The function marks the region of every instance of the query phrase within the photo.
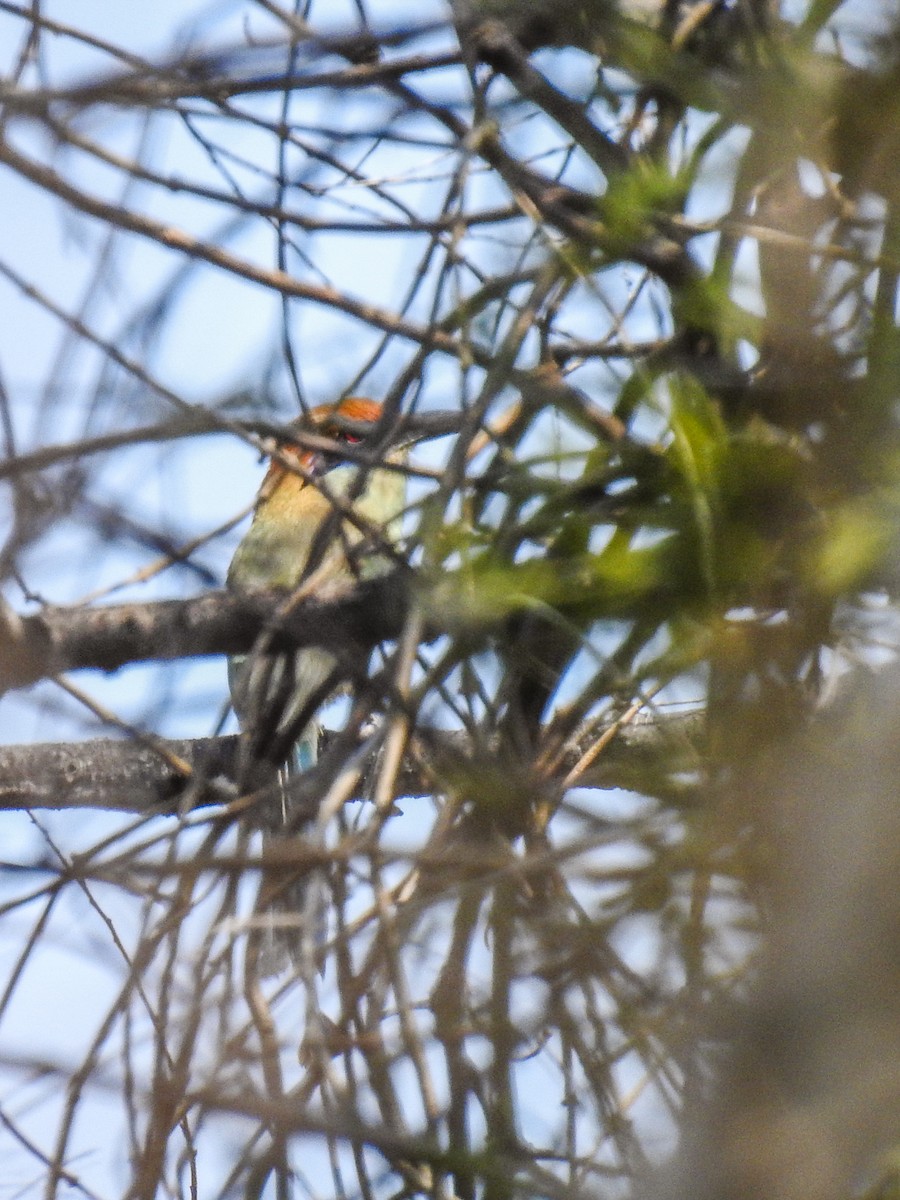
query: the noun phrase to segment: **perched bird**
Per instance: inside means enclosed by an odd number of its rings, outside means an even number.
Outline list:
[[[335,454],[288,443],[281,445],[279,459],[272,459],[259,492],[250,527],[235,551],[227,576],[228,587],[239,592],[278,587],[302,595],[333,595],[357,581],[383,573],[391,565],[384,543],[396,539],[405,497],[405,477],[401,471],[366,467]],[[264,644],[258,652],[229,661],[229,687],[250,759],[279,771],[281,810],[264,820],[273,832],[290,820],[290,778],[316,763],[320,727],[315,712],[335,691],[338,662],[331,652],[311,645],[290,653],[266,653]],[[303,914],[308,911],[306,877],[284,879],[270,885],[260,907],[282,914],[265,932],[259,951],[259,973],[275,974],[300,955]],[[369,399],[352,397],[316,408],[296,425],[347,446],[364,446],[367,435],[377,427],[383,406]],[[388,461],[402,460],[402,451],[392,452]]]

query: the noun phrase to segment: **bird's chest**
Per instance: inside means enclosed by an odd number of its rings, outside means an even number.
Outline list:
[[[296,588],[311,567],[319,580],[342,576],[367,577],[385,570],[387,559],[375,552],[358,525],[339,516],[325,495],[287,473],[262,498],[249,529],[237,549],[228,574],[229,586],[244,590],[259,588]],[[392,537],[392,527],[403,504],[403,477],[386,472],[374,471],[363,494],[353,499],[352,508],[362,521]],[[338,468],[330,472],[326,482],[337,497],[345,496],[356,478],[356,469]]]
[[[315,541],[318,525],[312,528],[300,520],[264,521],[256,519],[238,547],[229,572],[229,583],[242,589],[263,588],[295,588],[303,576]]]
[[[244,590],[256,588],[294,588],[300,583],[315,552],[317,566],[338,556],[347,536],[326,498],[314,488],[306,486],[296,476],[284,475],[259,504],[250,527],[237,549],[228,574],[229,585]]]

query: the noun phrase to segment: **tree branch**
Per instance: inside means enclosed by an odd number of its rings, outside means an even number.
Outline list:
[[[190,808],[219,803],[229,797],[218,785],[235,777],[239,738],[234,736],[160,742],[159,748],[124,739],[96,739],[82,742],[0,746],[0,810],[86,808],[139,813],[179,811],[190,793]],[[579,778],[578,787],[634,787],[637,773],[655,769],[664,753],[667,776],[694,767],[704,724],[700,711],[623,724],[605,750]],[[434,774],[420,766],[438,753],[458,758],[471,756],[472,748],[467,734],[429,729],[427,738],[417,739],[415,755],[409,756],[397,778],[396,795],[410,797],[434,794]],[[563,777],[583,756],[588,744],[573,740],[558,770]],[[324,750],[340,734],[326,732]],[[360,793],[365,792],[366,780],[361,780]],[[593,732],[592,742],[604,734]]]
[[[401,571],[354,587],[352,594],[326,599],[310,597],[293,603],[288,593],[267,591],[243,594],[215,591],[193,598],[77,609],[50,609],[17,620],[14,627],[7,625],[0,640],[0,691],[22,687],[69,670],[89,668],[111,671],[131,662],[250,652],[260,634],[266,631],[272,651],[313,645],[339,647],[354,641],[367,648],[398,635],[409,604],[409,582]]]

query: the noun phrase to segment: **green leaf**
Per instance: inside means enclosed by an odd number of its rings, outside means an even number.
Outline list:
[[[728,446],[728,432],[717,406],[693,377],[677,373],[669,379],[670,427],[672,438],[666,454],[681,482],[680,492],[693,518],[693,537],[697,553],[697,565],[707,591],[712,595],[716,590],[716,527],[720,508],[723,468]]]

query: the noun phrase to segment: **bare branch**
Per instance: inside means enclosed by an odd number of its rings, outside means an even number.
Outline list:
[[[220,786],[234,778],[238,762],[239,740],[237,736],[160,741],[160,749],[123,738],[100,738],[70,743],[41,743],[0,747],[0,810],[83,808],[149,814],[181,811],[187,797],[191,808],[220,803],[234,795]],[[665,755],[667,772],[692,769],[703,737],[703,715],[698,711],[685,714],[674,714],[615,728],[615,736],[578,779],[578,788],[632,786],[637,775]],[[428,797],[434,793],[434,773],[427,764],[441,757],[468,761],[477,750],[467,733],[421,729],[415,737],[415,754],[406,757],[392,787],[395,797]],[[573,739],[556,769],[560,779],[579,762],[589,746],[587,737]],[[367,795],[381,767],[374,758],[360,780],[359,795]],[[597,742],[615,727],[615,722],[591,732],[590,743]],[[324,733],[323,753],[342,736],[338,732]],[[171,763],[184,763],[185,770],[177,771]]]
[[[288,606],[286,593],[268,592],[240,594],[220,591],[189,599],[77,609],[48,609],[39,614],[22,618],[17,637],[6,640],[0,672],[3,689],[22,687],[69,670],[89,668],[111,671],[131,662],[250,652],[259,634],[266,632],[271,650],[295,648],[306,645],[345,646],[349,640],[366,648],[398,635],[409,601],[408,583],[399,572],[388,577],[361,584],[351,594],[330,600],[309,598]]]

